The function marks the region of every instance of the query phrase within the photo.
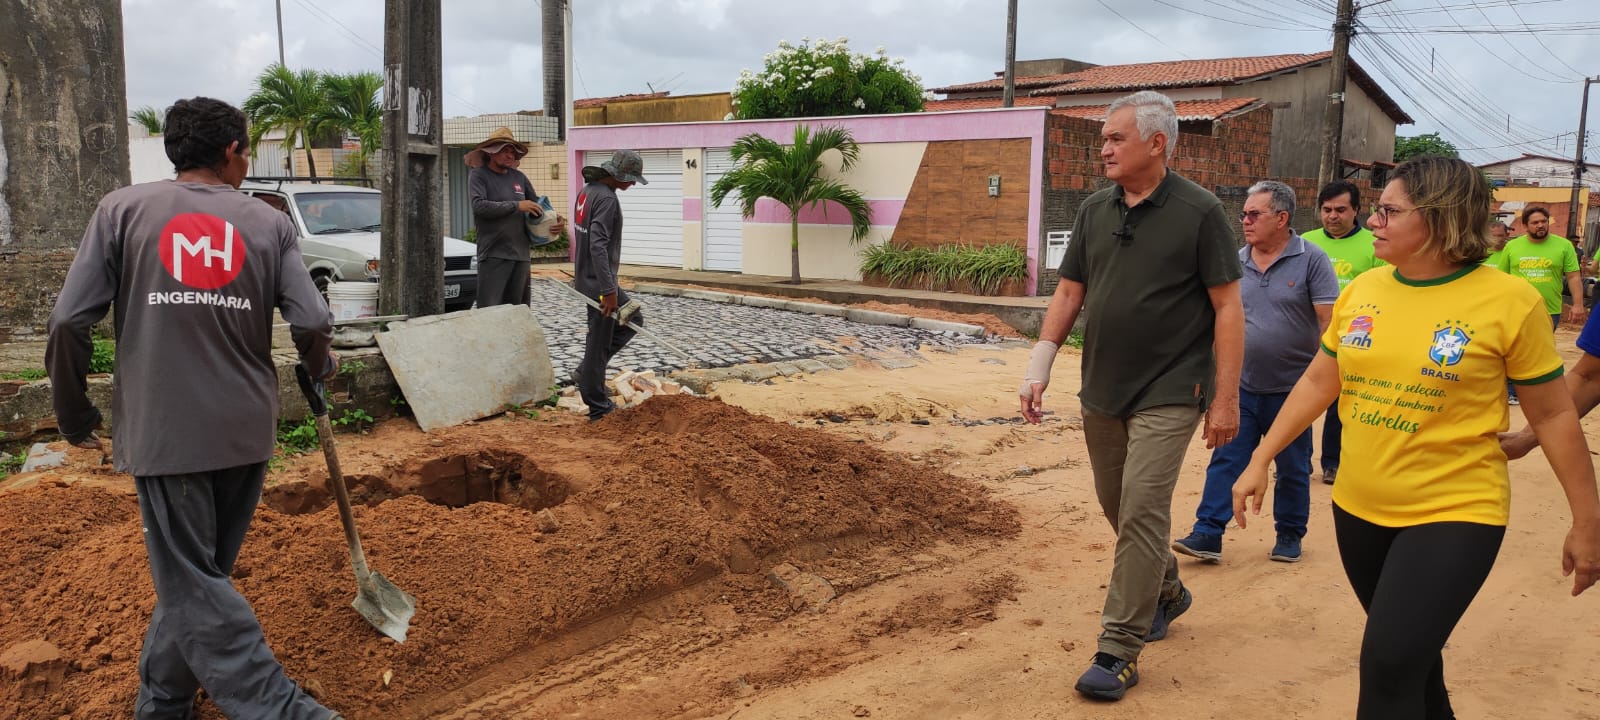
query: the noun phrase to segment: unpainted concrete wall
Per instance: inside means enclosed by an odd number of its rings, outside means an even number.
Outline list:
[[[80,238],[100,197],[129,183],[129,169],[121,6],[116,0],[34,0],[0,2],[0,340],[41,335]]]

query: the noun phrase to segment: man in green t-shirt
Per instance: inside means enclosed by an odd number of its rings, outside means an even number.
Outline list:
[[[1580,322],[1586,313],[1581,303],[1563,303],[1562,293],[1564,288],[1575,298],[1583,298],[1577,255],[1571,241],[1549,233],[1549,212],[1543,207],[1531,206],[1523,210],[1521,218],[1527,233],[1509,241],[1502,252],[1498,267],[1503,271],[1525,279],[1539,291],[1545,300],[1547,311],[1551,314],[1553,326],[1558,326],[1563,317],[1572,322]]]
[[[1319,211],[1322,227],[1303,233],[1301,237],[1322,249],[1330,257],[1341,292],[1357,276],[1375,267],[1387,264],[1375,256],[1372,231],[1358,226],[1357,218],[1360,196],[1360,189],[1349,181],[1337,180],[1323,187],[1318,196]],[[1336,401],[1326,412],[1322,437],[1322,452],[1320,462],[1323,472],[1322,479],[1325,484],[1334,484],[1337,473],[1341,449],[1342,426]]]

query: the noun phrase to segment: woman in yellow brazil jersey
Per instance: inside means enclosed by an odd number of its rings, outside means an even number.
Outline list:
[[[1358,720],[1454,718],[1443,677],[1442,648],[1491,569],[1506,531],[1510,494],[1506,462],[1496,434],[1507,429],[1506,381],[1517,385],[1523,409],[1569,501],[1574,521],[1561,552],[1563,574],[1574,575],[1573,596],[1600,580],[1600,498],[1578,416],[1561,378],[1563,368],[1543,299],[1529,283],[1479,265],[1492,249],[1484,231],[1489,221],[1491,192],[1475,168],[1460,160],[1429,157],[1402,163],[1384,190],[1370,219],[1376,256],[1390,264],[1357,276],[1337,301],[1319,353],[1303,375],[1233,490],[1235,515],[1243,527],[1250,513],[1258,516],[1266,492],[1269,462],[1337,398],[1343,426],[1343,455],[1332,499],[1336,536],[1345,573],[1368,616],[1360,653]]]

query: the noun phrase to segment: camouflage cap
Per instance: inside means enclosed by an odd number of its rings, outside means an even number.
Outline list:
[[[643,162],[641,157],[635,150],[616,150],[610,159],[599,166],[616,179],[623,182],[634,182],[647,185],[648,181],[644,176]]]

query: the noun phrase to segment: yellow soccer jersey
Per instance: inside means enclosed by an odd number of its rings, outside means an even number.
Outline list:
[[[1428,281],[1407,281],[1391,268],[1377,268],[1356,278],[1335,304],[1332,320],[1322,339],[1323,350],[1336,358],[1341,378],[1339,410],[1343,425],[1343,451],[1332,499],[1343,509],[1374,524],[1396,527],[1453,520],[1505,526],[1509,513],[1509,476],[1496,434],[1509,428],[1504,382],[1532,385],[1560,378],[1564,365],[1555,350],[1551,323],[1541,295],[1524,280],[1475,264],[1446,277]]]

